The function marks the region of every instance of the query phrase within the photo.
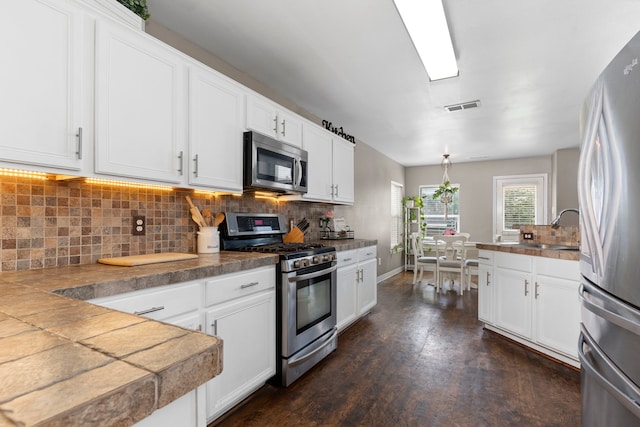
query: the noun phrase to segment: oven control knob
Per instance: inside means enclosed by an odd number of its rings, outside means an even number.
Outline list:
[[[323,262],[326,262],[331,261],[331,256],[329,255],[324,255],[323,258]]]
[[[293,262],[293,267],[296,268],[300,268],[301,266],[301,264],[300,260],[297,260]]]
[[[299,262],[301,262],[301,266],[303,267],[307,267],[309,264],[309,260],[305,259],[304,259]]]
[[[318,256],[313,256],[312,259],[312,264],[318,264],[320,261]]]

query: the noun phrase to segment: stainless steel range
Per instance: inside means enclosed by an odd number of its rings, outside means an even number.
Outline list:
[[[272,382],[285,386],[289,385],[330,353],[337,348],[336,307],[336,280],[337,258],[335,248],[325,246],[320,243],[283,243],[283,237],[286,232],[286,222],[283,215],[269,214],[227,213],[221,228],[221,245],[223,250],[253,251],[275,253],[279,255],[280,261],[277,267],[277,296],[276,300],[277,326],[277,372]]]

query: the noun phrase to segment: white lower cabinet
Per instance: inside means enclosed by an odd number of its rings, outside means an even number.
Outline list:
[[[496,265],[494,269],[494,284],[495,288],[494,293],[495,306],[494,319],[496,325],[504,328],[525,338],[530,339],[532,335],[531,300],[530,294],[531,286],[531,272],[517,270],[501,267],[499,263],[502,255],[509,255],[510,260],[512,256],[531,258],[524,255],[517,255],[498,253],[496,256]]]
[[[232,273],[194,281],[156,287],[92,300],[87,302],[161,321],[190,329],[202,331],[223,339],[223,371],[211,380],[166,406],[157,410],[149,417],[138,423],[135,427],[158,426],[184,426],[203,427],[242,400],[265,383],[275,372],[275,324],[275,266],[269,266],[236,273]]]
[[[361,249],[338,252],[337,289],[337,325],[339,332],[371,310],[377,303],[377,267],[376,246],[370,246]]]
[[[224,276],[207,281],[205,288],[205,299],[208,306],[206,314],[207,333],[220,337],[223,341],[223,372],[206,383],[206,413],[208,422],[218,417],[263,385],[267,380],[275,374],[275,344],[276,340],[275,333],[276,320],[275,315],[275,267],[267,267],[244,274]]]
[[[493,297],[493,293],[495,286],[493,282],[493,251],[480,250],[478,257],[479,264],[478,283],[478,316],[481,321],[492,324],[494,322]]]
[[[479,319],[485,323],[488,329],[492,330],[574,366],[579,366],[577,351],[580,319],[580,305],[578,297],[579,279],[579,266],[577,261],[498,252],[480,251],[478,311]]]

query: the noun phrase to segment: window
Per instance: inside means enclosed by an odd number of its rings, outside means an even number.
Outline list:
[[[427,224],[426,235],[429,236],[441,235],[448,229],[452,229],[458,232],[460,231],[459,198],[459,191],[454,194],[452,203],[448,204],[448,220],[445,220],[445,205],[439,200],[435,200],[431,197],[438,188],[438,185],[424,185],[419,187],[420,196],[424,199],[424,216]],[[457,184],[452,184],[453,187],[461,187]]]
[[[513,225],[533,225],[546,223],[546,175],[542,174],[532,175],[494,177],[494,197],[495,201],[494,212],[494,234],[504,241],[519,241],[519,230],[513,230]]]
[[[403,213],[402,209],[403,185],[395,182],[391,181],[391,185],[390,210],[391,214],[390,239],[390,245],[391,249],[401,246],[403,229]]]

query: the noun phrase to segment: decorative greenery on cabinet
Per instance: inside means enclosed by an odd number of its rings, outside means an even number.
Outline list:
[[[118,0],[118,2],[125,6],[146,21],[150,16],[148,12],[148,8],[146,0]]]

